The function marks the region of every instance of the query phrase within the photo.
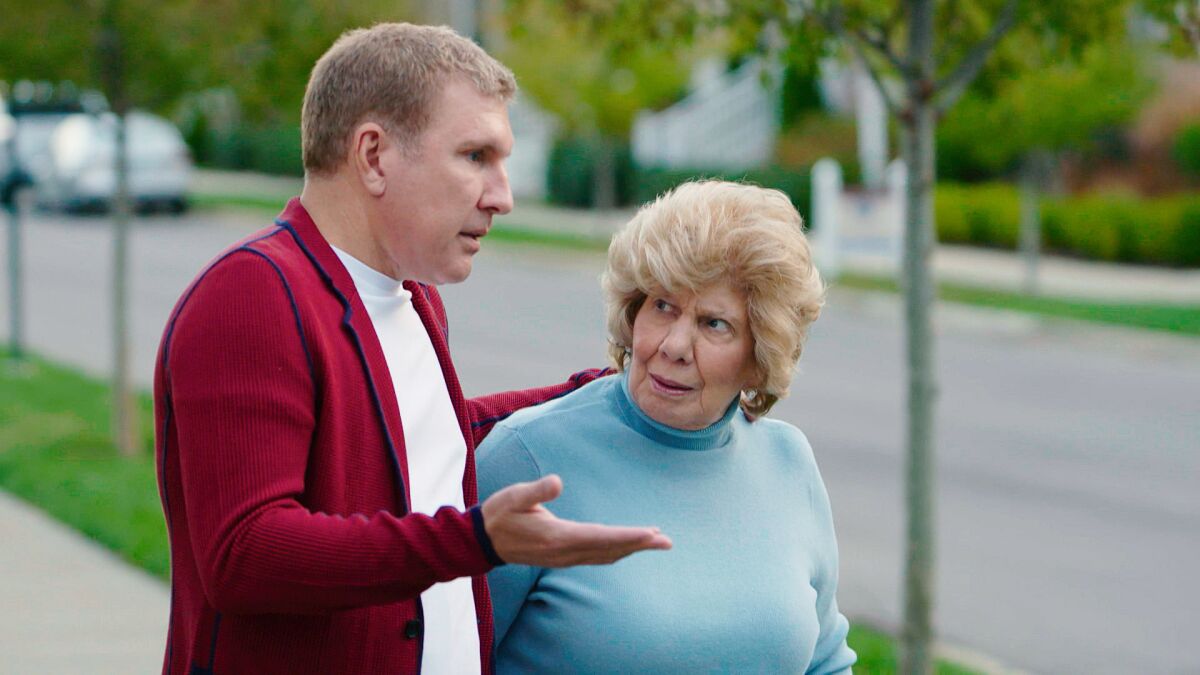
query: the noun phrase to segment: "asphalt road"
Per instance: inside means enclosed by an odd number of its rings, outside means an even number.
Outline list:
[[[1195,571],[1200,552],[1200,341],[945,307],[938,313],[937,350],[941,393],[938,412],[939,530],[937,625],[944,640],[991,655],[1014,668],[1050,673],[1199,673],[1200,585]],[[899,305],[892,297],[835,292],[812,334],[790,397],[773,414],[804,429],[813,443],[833,501],[843,561],[840,603],[850,617],[892,629],[899,623],[903,525],[902,460],[904,405],[903,333]],[[468,394],[545,383],[580,368],[604,364],[604,341],[598,280],[602,255],[487,244],[468,283],[443,289],[451,317],[451,344]],[[111,362],[109,307],[110,237],[106,219],[63,219],[38,216],[25,229],[28,345],[45,355],[103,375]],[[204,262],[224,246],[268,221],[266,217],[207,214],[139,220],[133,238],[133,359],[136,383],[149,386],[158,338],[175,299]],[[0,303],[0,334],[9,334],[7,288]]]

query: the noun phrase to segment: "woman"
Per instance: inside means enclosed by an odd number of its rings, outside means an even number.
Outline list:
[[[836,607],[837,553],[828,498],[805,436],[791,425],[762,417],[787,391],[807,328],[818,316],[825,295],[795,208],[781,192],[726,182],[698,182],[682,185],[641,210],[612,241],[604,282],[613,362],[621,375],[603,378],[551,403],[516,413],[497,427],[478,451],[480,493],[483,498],[512,483],[558,473],[568,488],[552,507],[559,517],[612,523],[653,522],[673,539],[673,551],[634,556],[609,567],[545,569],[510,564],[488,575],[494,604],[498,671],[502,672],[846,672],[856,659],[844,640],[849,626]]]

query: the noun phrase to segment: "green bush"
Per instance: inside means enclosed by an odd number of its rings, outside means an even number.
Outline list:
[[[209,129],[205,122],[194,124],[185,136],[198,163],[204,166],[235,170],[244,170],[279,175],[303,176],[300,130],[298,125],[277,125],[258,127],[243,126],[226,133],[218,133]]]
[[[935,217],[937,225],[939,240],[945,243],[958,243],[1011,249],[1017,246],[1019,223],[1019,198],[1015,189],[1007,184],[997,183],[986,183],[973,186],[950,184],[938,184],[935,196]]]
[[[807,225],[811,199],[811,180],[808,173],[777,167],[739,171],[730,171],[695,169],[639,168],[636,173],[636,182],[634,188],[634,197],[637,203],[645,203],[680,184],[692,180],[707,178],[745,182],[763,187],[777,189],[785,193],[804,217]]]
[[[547,183],[548,199],[551,203],[578,208],[588,208],[594,206],[594,167],[597,150],[596,140],[579,137],[568,137],[557,140],[552,150],[547,167]],[[616,193],[617,205],[627,205],[632,203],[633,166],[632,155],[627,143],[619,142],[616,151]]]
[[[1183,127],[1176,135],[1172,144],[1172,154],[1175,161],[1182,171],[1194,177],[1200,177],[1200,122]]]
[[[1200,265],[1200,195],[1185,195],[1148,199],[1118,195],[1092,195],[1082,197],[1046,198],[1041,205],[1043,246],[1048,250],[1095,260],[1196,267]],[[1019,224],[1019,194],[1011,185],[991,183],[972,186],[944,184],[938,186],[934,200],[939,241],[1012,249],[1017,247]]]

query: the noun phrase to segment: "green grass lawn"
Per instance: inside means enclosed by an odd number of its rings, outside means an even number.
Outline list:
[[[1192,335],[1200,335],[1200,305],[1146,304],[1125,303],[1028,296],[1020,293],[952,283],[939,283],[938,296],[941,301],[1020,312],[1055,318],[1069,319]],[[897,292],[897,284],[893,279],[849,274],[844,274],[832,285],[848,289]]]
[[[166,579],[168,572],[166,532],[156,486],[152,446],[152,404],[148,397],[139,397],[139,411],[145,450],[138,458],[120,458],[110,438],[110,397],[107,385],[34,357],[15,373],[5,356],[0,358],[0,487],[29,502],[120,554],[128,561]]]
[[[157,490],[153,455],[151,402],[145,395],[139,399],[144,442],[144,453],[134,458],[120,458],[109,437],[109,390],[107,385],[69,369],[32,357],[19,373],[9,366],[6,353],[0,352],[0,488],[20,497],[117,552],[121,557],[167,580],[169,565],[166,532]],[[859,654],[858,673],[895,673],[894,643],[889,636],[857,625],[851,631],[850,644]],[[973,672],[950,664],[940,663],[937,672],[943,675],[963,675]]]

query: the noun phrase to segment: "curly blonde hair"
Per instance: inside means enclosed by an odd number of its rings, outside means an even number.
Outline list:
[[[749,415],[764,416],[777,401],[786,396],[810,324],[818,318],[825,299],[825,286],[815,266],[799,213],[783,192],[739,183],[709,180],[684,183],[643,207],[614,237],[609,247],[607,268],[602,278],[610,343],[609,354],[618,371],[626,369],[632,345],[634,320],[647,296],[684,291],[698,292],[717,283],[726,282],[745,295],[759,386],[741,393],[740,405]]]

